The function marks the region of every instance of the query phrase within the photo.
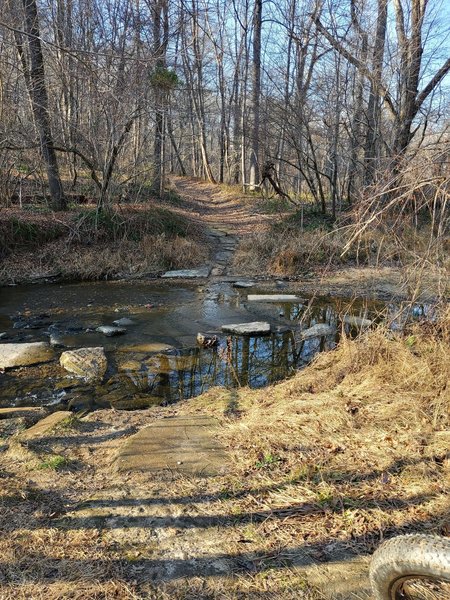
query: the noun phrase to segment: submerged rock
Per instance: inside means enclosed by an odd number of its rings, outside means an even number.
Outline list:
[[[336,332],[336,328],[331,325],[323,323],[318,323],[300,333],[300,338],[305,339],[315,337],[321,337],[325,336],[332,335]]]
[[[269,323],[265,322],[249,322],[251,323],[232,324],[222,325],[221,330],[227,333],[233,333],[239,335],[266,335],[270,333],[271,327]]]
[[[63,352],[60,358],[60,363],[66,370],[90,381],[101,380],[106,372],[107,366],[107,361],[103,347],[95,347],[93,348],[83,348],[75,350]]]
[[[30,343],[6,343],[0,344],[0,369],[12,368],[31,365],[41,363],[48,362],[54,358],[54,352],[48,343],[42,342],[34,342]]]
[[[126,333],[127,330],[123,327],[111,326],[100,326],[96,328],[96,331],[103,334],[108,337],[111,337],[119,335]]]
[[[127,317],[123,317],[114,321],[113,320],[113,324],[118,327],[124,327],[132,325],[136,324],[134,323],[136,322]]]
[[[370,327],[373,323],[373,321],[369,319],[357,316],[349,315],[345,315],[347,316],[344,316],[343,322],[353,327],[361,328],[365,328]]]

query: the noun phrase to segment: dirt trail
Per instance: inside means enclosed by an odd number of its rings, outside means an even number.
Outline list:
[[[173,187],[186,204],[185,212],[196,221],[211,229],[216,229],[237,237],[266,228],[273,219],[273,215],[266,215],[258,212],[254,205],[244,199],[238,189],[226,188],[219,185],[189,178],[171,177],[171,183]]]

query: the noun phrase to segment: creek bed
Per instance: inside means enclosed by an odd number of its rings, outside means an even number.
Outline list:
[[[0,407],[19,406],[47,406],[76,409],[110,407],[125,409],[141,408],[154,404],[166,404],[198,395],[214,385],[262,387],[290,376],[307,363],[319,352],[334,347],[343,331],[351,336],[359,329],[345,320],[345,315],[377,322],[390,308],[379,302],[326,297],[303,297],[298,302],[251,302],[247,301],[248,289],[234,289],[230,283],[212,283],[198,284],[168,281],[151,282],[97,282],[57,285],[53,284],[0,288],[0,333],[5,333],[0,342],[49,341],[50,337],[60,345],[54,361],[41,365],[9,370],[0,375]],[[102,383],[89,384],[65,371],[59,364],[59,354],[66,349],[103,346],[108,358],[108,370]],[[240,336],[221,333],[220,325],[256,321],[268,321],[273,332],[267,336]],[[121,318],[129,319],[125,334],[108,338],[96,330],[98,326],[109,325]],[[201,348],[196,343],[197,332],[217,334],[219,343],[215,348]],[[319,324],[329,324],[328,334],[303,338],[301,332]],[[256,285],[250,293],[265,293]]]

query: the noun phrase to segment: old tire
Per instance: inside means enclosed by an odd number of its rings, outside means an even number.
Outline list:
[[[392,538],[381,545],[373,555],[370,567],[370,578],[375,600],[394,600],[409,598],[402,593],[402,586],[409,580],[437,580],[450,582],[450,539],[443,538],[438,536],[412,534]]]

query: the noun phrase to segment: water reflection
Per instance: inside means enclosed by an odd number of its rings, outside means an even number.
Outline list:
[[[236,292],[230,285],[222,284],[205,289],[183,284],[159,286],[118,284],[110,285],[103,283],[53,287],[52,301],[57,308],[49,304],[49,286],[15,289],[7,296],[0,297],[0,320],[10,341],[49,341],[49,328],[62,330],[60,337],[66,347],[103,346],[108,356],[109,368],[106,380],[98,385],[88,384],[66,373],[59,365],[57,359],[51,364],[6,373],[0,377],[0,406],[57,404],[71,408],[101,407],[133,408],[159,404],[166,404],[196,396],[213,386],[237,387],[241,386],[262,387],[286,378],[313,359],[317,353],[335,347],[341,335],[356,335],[362,326],[385,319],[394,327],[401,327],[409,318],[433,318],[429,306],[416,305],[405,309],[400,305],[325,297],[305,298],[298,302],[250,302],[245,291]],[[220,334],[220,324],[267,320],[271,324],[273,333],[267,336],[241,336]],[[126,335],[115,338],[106,338],[95,331],[94,325],[112,323],[119,316],[130,317],[134,324],[128,327]],[[195,346],[197,331],[216,333],[220,341],[218,347],[210,349]],[[24,315],[25,325],[22,329],[13,327],[17,314]],[[35,328],[34,315],[45,311],[46,319]],[[312,328],[321,327],[325,334],[305,335]]]

